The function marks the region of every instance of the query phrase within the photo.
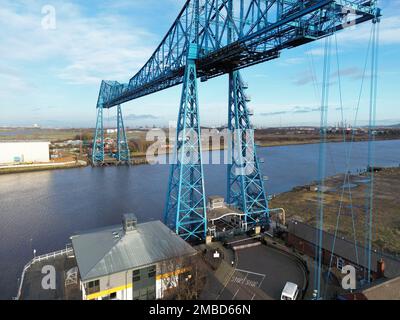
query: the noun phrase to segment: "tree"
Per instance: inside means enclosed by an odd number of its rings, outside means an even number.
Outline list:
[[[162,281],[163,299],[168,300],[197,300],[204,286],[206,278],[206,272],[204,264],[198,253],[196,256],[182,258],[180,257],[169,260],[162,263],[160,273],[167,276],[160,280]]]

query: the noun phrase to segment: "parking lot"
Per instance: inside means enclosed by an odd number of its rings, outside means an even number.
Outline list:
[[[296,283],[300,289],[304,286],[305,279],[303,270],[296,260],[289,255],[273,248],[262,245],[259,246],[240,250],[236,254],[236,269],[225,286],[218,298],[221,300],[279,300],[282,291],[287,281]]]

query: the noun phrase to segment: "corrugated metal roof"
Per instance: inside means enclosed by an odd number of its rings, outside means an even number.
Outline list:
[[[375,252],[374,249],[371,253],[371,267],[372,271],[377,271],[377,263],[382,257],[385,263],[385,275],[391,278],[400,275],[400,260],[392,255],[380,252]],[[315,245],[316,241],[316,228],[300,221],[293,220],[289,222],[288,231],[295,236]],[[334,254],[347,260],[353,263],[357,263],[356,247],[354,242],[338,236],[335,243]],[[323,241],[322,245],[323,249],[331,252],[332,250],[334,239],[334,235],[324,231],[323,236]],[[361,245],[357,244],[358,264],[363,267],[367,267],[365,264],[365,247]]]
[[[71,237],[77,262],[82,280],[85,281],[120,272],[140,267],[176,257],[192,255],[197,252],[187,243],[159,221],[155,221],[138,224],[136,230],[124,234],[123,229],[121,225],[106,228]]]

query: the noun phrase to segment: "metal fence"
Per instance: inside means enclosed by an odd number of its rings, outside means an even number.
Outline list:
[[[22,287],[25,275],[25,274],[30,267],[35,263],[51,259],[54,259],[59,256],[73,256],[74,252],[71,244],[67,244],[65,249],[57,251],[43,255],[35,257],[29,262],[24,266],[19,284],[18,293],[17,292],[17,297],[14,298],[14,300],[19,300],[21,296]]]

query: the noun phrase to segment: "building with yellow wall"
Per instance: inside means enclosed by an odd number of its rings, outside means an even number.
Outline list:
[[[186,259],[196,255],[196,251],[192,247],[159,221],[155,221],[138,224],[136,217],[132,213],[124,216],[122,225],[115,226],[89,232],[71,237],[74,252],[78,268],[83,300],[147,300],[162,299],[168,290],[179,285],[179,281],[190,276],[190,265],[185,264]]]

